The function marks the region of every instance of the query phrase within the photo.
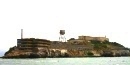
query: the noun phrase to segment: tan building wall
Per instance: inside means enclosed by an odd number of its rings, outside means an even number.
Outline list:
[[[79,38],[77,39],[82,40],[92,40],[105,41],[105,40],[109,41],[109,39],[105,37],[97,37],[85,36],[79,36]]]

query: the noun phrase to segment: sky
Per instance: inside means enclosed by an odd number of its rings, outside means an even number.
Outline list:
[[[130,20],[130,1],[128,0],[0,0],[0,31],[1,29],[0,36],[1,41],[0,44],[0,50],[3,51],[7,51],[9,48],[14,46],[17,45],[17,39],[21,38],[21,29],[23,29],[23,37],[26,38],[37,38],[46,39],[54,41],[55,40],[59,40],[59,30],[65,30],[65,35],[66,39],[75,38],[79,38],[77,37],[81,35],[92,36],[96,36],[105,37],[109,38],[110,42],[117,42],[125,46],[130,48],[130,43],[129,39],[130,33],[129,28],[130,28],[129,24]]]

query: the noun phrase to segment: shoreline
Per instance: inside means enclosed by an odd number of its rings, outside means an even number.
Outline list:
[[[43,57],[46,58],[95,58],[98,57],[96,58],[101,57],[130,57],[130,56],[87,56],[85,57]],[[20,57],[15,58],[17,57],[0,57],[0,58],[5,59],[32,59],[43,58],[41,57],[31,58],[25,57],[27,58],[22,57],[24,58]]]

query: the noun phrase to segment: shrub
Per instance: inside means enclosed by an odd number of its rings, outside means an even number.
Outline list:
[[[89,56],[93,56],[94,54],[92,52],[88,52],[87,55]]]

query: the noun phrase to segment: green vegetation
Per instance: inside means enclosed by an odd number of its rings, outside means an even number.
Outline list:
[[[107,47],[108,43],[109,42],[102,42],[94,40],[91,40],[91,44],[92,43],[95,50],[103,50],[109,48]]]
[[[94,54],[92,52],[88,52],[87,55],[89,56],[93,56]]]
[[[111,44],[111,45],[120,47],[124,47],[124,46],[118,43],[114,42],[110,42]]]
[[[119,48],[126,48],[124,46],[118,43],[114,42],[105,41],[103,42],[95,40],[91,40],[92,45],[93,43],[93,48],[96,50],[110,50],[112,48],[118,49]]]
[[[86,49],[85,54],[85,56],[94,56],[94,55],[91,51],[87,51]]]

